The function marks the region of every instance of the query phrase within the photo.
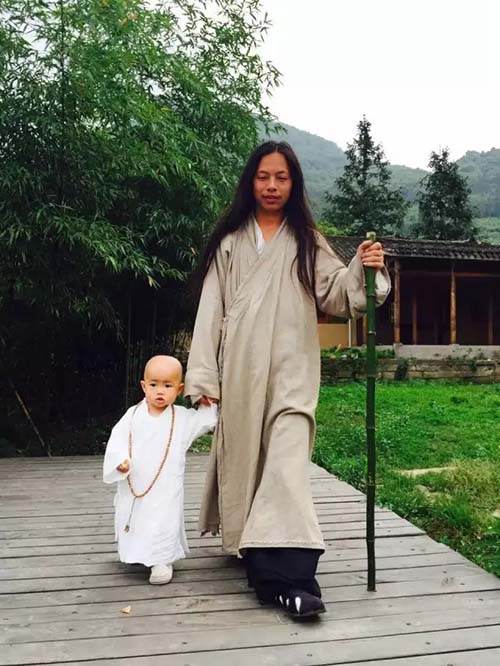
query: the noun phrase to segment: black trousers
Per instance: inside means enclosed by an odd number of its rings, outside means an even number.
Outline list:
[[[293,588],[302,590],[321,598],[321,590],[315,577],[319,558],[324,551],[319,549],[291,548],[247,548],[245,556],[245,561],[249,586],[253,587],[260,601],[267,602],[274,600],[277,594],[285,594]]]

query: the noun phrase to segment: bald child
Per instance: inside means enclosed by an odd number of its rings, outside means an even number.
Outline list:
[[[183,390],[181,363],[172,356],[155,356],[147,362],[141,384],[144,394],[144,400],[128,410],[113,429],[106,449],[103,471],[103,482],[118,484],[115,499],[115,534],[120,561],[127,563],[139,563],[151,568],[149,581],[153,584],[166,584],[172,579],[174,562],[185,557],[188,552],[184,523],[184,477],[186,452],[196,438],[212,430],[217,423],[217,406],[209,402],[198,409],[189,409],[173,404]]]

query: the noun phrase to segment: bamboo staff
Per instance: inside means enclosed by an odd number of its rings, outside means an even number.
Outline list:
[[[376,585],[375,538],[375,501],[376,479],[376,449],[375,426],[375,392],[376,370],[376,351],[375,346],[376,342],[375,299],[375,278],[376,272],[374,268],[368,267],[365,270],[367,298],[367,336],[366,340],[367,360],[367,388],[366,411],[367,471],[366,535],[368,566],[368,582],[367,587],[368,591],[375,591]],[[367,239],[375,243],[376,237],[375,232],[367,232]]]

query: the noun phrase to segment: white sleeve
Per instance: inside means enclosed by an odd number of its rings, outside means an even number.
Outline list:
[[[391,289],[391,285],[389,280],[388,280],[385,272],[381,270],[377,270],[375,277],[376,299],[377,303],[383,302],[388,295]]]
[[[209,406],[201,406],[197,409],[189,409],[187,415],[188,423],[186,427],[185,437],[184,439],[185,449],[187,450],[196,439],[203,435],[213,431],[217,424],[218,418],[218,407],[215,403]]]
[[[316,298],[320,311],[335,316],[347,318],[357,318],[366,313],[367,305],[367,300],[365,282],[365,271],[360,257],[357,252],[347,267],[340,261],[321,234],[317,235],[318,240],[315,273],[316,283]],[[376,273],[376,305],[380,307],[390,293],[390,276],[385,266]]]
[[[116,467],[129,458],[128,451],[128,439],[130,423],[130,411],[129,409],[112,430],[106,449],[103,466],[103,481],[108,484],[116,482],[126,478],[130,472],[125,473],[117,471]]]

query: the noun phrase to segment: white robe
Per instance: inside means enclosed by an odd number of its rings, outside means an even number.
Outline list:
[[[119,559],[123,562],[153,566],[157,564],[169,564],[185,557],[189,553],[184,524],[184,477],[186,452],[195,439],[213,429],[217,421],[217,406],[201,407],[197,410],[175,406],[175,427],[169,453],[161,474],[151,490],[145,497],[136,499],[128,532],[125,531],[134,499],[126,479],[129,474],[135,491],[141,493],[148,487],[160,465],[168,442],[171,424],[171,407],[167,408],[159,417],[150,415],[144,399],[135,412],[132,406],[114,427],[106,449],[103,470],[103,482],[108,483],[118,482],[114,503],[115,509],[115,538],[118,542]],[[129,458],[128,445],[130,427],[132,427],[132,460],[128,474],[119,472],[116,467]]]

